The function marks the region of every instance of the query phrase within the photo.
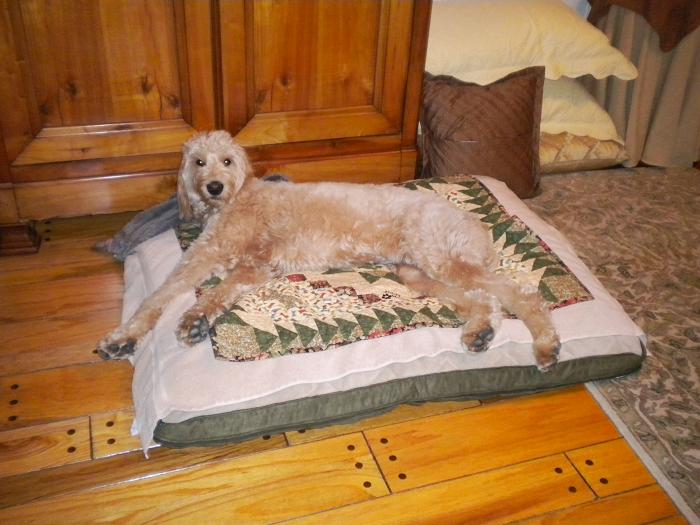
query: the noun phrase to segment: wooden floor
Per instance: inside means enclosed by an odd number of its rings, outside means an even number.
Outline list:
[[[154,449],[147,461],[129,432],[132,417],[131,366],[124,362],[101,362],[93,351],[94,343],[119,321],[122,289],[121,266],[89,248],[98,240],[117,230],[130,216],[122,215],[40,223],[44,241],[37,255],[0,258],[0,523],[97,523],[101,522],[264,523],[394,523],[569,523],[574,524],[685,523],[666,494],[659,487],[584,388],[578,387],[551,393],[490,402],[438,403],[404,408],[358,424],[274,435],[227,447],[181,450]]]

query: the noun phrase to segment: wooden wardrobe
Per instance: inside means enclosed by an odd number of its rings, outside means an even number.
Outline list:
[[[416,165],[416,131],[430,11],[428,0],[0,0],[0,225],[29,220],[141,209],[168,198],[174,191],[182,143],[197,130],[227,128],[248,151],[259,175],[281,171],[297,181],[322,180],[389,182],[413,178]]]

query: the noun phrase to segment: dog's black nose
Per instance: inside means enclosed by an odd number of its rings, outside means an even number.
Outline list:
[[[211,181],[213,182],[209,182],[206,186],[207,190],[211,195],[216,196],[222,193],[224,187],[222,183],[218,181]]]

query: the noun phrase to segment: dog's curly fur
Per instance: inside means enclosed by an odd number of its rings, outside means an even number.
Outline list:
[[[219,286],[206,290],[180,320],[177,338],[189,346],[206,338],[209,323],[242,294],[255,289],[270,278],[293,272],[368,263],[394,264],[405,285],[423,294],[435,296],[451,306],[465,319],[462,336],[463,347],[474,352],[486,350],[494,334],[494,313],[500,310],[499,303],[522,320],[533,334],[535,359],[540,370],[547,370],[558,361],[559,341],[548,311],[537,291],[525,290],[508,277],[492,272],[497,259],[488,231],[478,218],[433,195],[394,186],[335,183],[294,184],[268,182],[253,178],[247,156],[226,131],[200,133],[185,144],[179,182],[179,193],[184,215],[205,218],[206,228],[181,259],[180,263],[162,286],[142,304],[134,316],[99,343],[98,352],[105,358],[124,358],[133,353],[141,340],[154,326],[167,303],[179,294],[190,291],[213,274],[225,277]]]

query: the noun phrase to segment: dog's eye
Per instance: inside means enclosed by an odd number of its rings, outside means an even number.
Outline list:
[[[196,162],[197,165],[201,167],[205,166],[206,164],[203,160],[199,159],[197,159]]]
[[[231,164],[231,160],[227,158],[223,160],[223,164],[226,166],[229,166]]]

